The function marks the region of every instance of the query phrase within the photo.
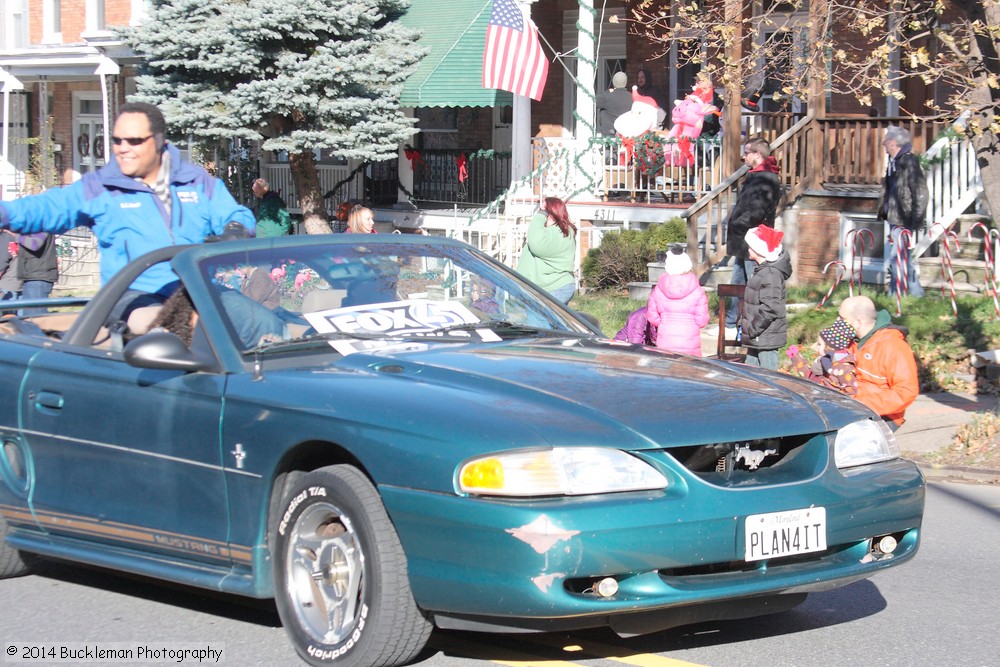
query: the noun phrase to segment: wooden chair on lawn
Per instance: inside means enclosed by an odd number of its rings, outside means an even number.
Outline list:
[[[735,338],[728,338],[726,332],[726,314],[729,304],[729,297],[737,298],[737,322],[742,321],[746,285],[740,284],[717,284],[718,304],[717,308],[718,316],[718,337],[716,357],[721,360],[743,362],[746,356],[741,343]],[[728,351],[731,347],[735,351]]]

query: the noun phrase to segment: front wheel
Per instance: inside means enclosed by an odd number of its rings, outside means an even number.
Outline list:
[[[276,604],[284,626],[299,655],[309,664],[345,667],[387,667],[408,662],[422,650],[433,627],[416,606],[409,585],[406,560],[397,535],[375,488],[364,475],[351,466],[339,465],[319,469],[304,476],[289,490],[282,504],[274,540],[274,572]]]

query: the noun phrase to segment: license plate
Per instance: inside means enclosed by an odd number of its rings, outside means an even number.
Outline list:
[[[826,550],[826,512],[822,506],[796,510],[752,515],[745,518],[745,561],[755,561]]]

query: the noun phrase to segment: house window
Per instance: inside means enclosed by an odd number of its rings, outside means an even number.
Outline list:
[[[152,7],[151,0],[130,0],[130,16],[129,25],[134,26],[139,25],[150,12]]]
[[[62,41],[61,28],[61,0],[44,0],[43,5],[43,14],[42,18],[43,36],[42,41],[48,43],[56,43]]]
[[[23,48],[27,45],[26,33],[27,25],[27,10],[25,0],[0,0],[0,45],[0,49],[5,50]]]
[[[105,29],[105,0],[86,0],[86,31],[89,32],[101,31]]]
[[[448,108],[430,107],[422,107],[416,109],[416,116],[418,120],[417,128],[422,132],[457,132],[458,128],[457,113],[457,109],[452,107]]]

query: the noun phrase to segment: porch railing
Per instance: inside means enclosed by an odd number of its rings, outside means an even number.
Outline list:
[[[936,138],[948,125],[942,121],[921,119],[909,117],[883,118],[870,118],[866,116],[845,116],[830,116],[816,121],[819,127],[819,134],[816,138],[822,141],[822,170],[821,183],[827,186],[849,185],[854,186],[879,185],[885,171],[886,155],[882,143],[886,129],[890,126],[897,126],[909,131],[913,139],[913,152],[918,155],[926,152]]]
[[[779,165],[779,177],[785,190],[784,205],[789,205],[810,188],[871,190],[880,184],[885,168],[886,156],[882,143],[885,131],[891,125],[902,127],[911,133],[914,153],[923,154],[947,125],[940,121],[909,118],[870,118],[866,116],[837,116],[821,119],[805,116],[772,141],[772,152]],[[697,259],[702,270],[725,257],[725,230],[722,224],[736,200],[737,190],[748,169],[743,166],[681,215],[688,223],[688,247],[703,247]],[[928,184],[932,194],[927,220],[940,222],[943,216],[951,222],[974,201],[978,193],[974,185],[979,172],[963,145],[953,144],[947,159],[940,159],[927,170]],[[809,158],[809,151],[818,144],[821,164],[815,166]],[[939,143],[937,148],[931,148],[928,155],[940,155],[945,145]]]
[[[263,168],[264,176],[269,182],[270,189],[277,192],[284,200],[289,211],[295,213],[301,212],[300,202],[291,177],[288,163],[269,163]],[[354,174],[348,181],[337,188],[337,194],[327,199],[327,208],[332,211],[342,201],[363,201],[365,197],[365,175],[362,170]],[[317,168],[320,184],[320,191],[324,194],[334,190],[334,186],[348,178],[354,170],[349,165],[336,165],[318,164]]]
[[[921,257],[932,244],[940,238],[976,200],[984,190],[975,149],[971,141],[965,138],[941,136],[923,156],[929,163],[925,171],[929,192],[929,203],[926,217],[927,233],[923,234],[913,252],[915,257]]]
[[[721,260],[726,254],[726,231],[723,224],[729,212],[736,203],[738,188],[749,168],[743,165],[692,206],[685,210],[680,216],[687,221],[688,247],[702,249],[694,259],[702,271]],[[806,116],[791,126],[783,133],[771,141],[772,153],[779,165],[779,180],[784,190],[784,198],[779,210],[799,196],[812,182],[813,177],[806,169],[807,146],[816,130],[811,116]]]
[[[692,142],[686,150],[675,141],[658,141],[654,151],[662,151],[663,159],[658,161],[646,159],[644,146],[640,142],[623,140],[619,137],[606,137],[587,142],[568,137],[537,138],[532,141],[535,165],[547,165],[533,180],[532,189],[536,194],[563,193],[574,189],[566,183],[576,182],[572,175],[581,167],[586,170],[595,169],[596,173],[585,174],[583,179],[593,182],[593,192],[605,201],[619,199],[646,203],[691,201],[707,194],[719,177],[718,168],[721,146],[716,138],[698,139]]]
[[[414,165],[412,201],[420,202],[450,204],[484,205],[492,201],[505,190],[510,183],[510,155],[489,150],[422,150]],[[464,162],[464,175],[461,169]]]

